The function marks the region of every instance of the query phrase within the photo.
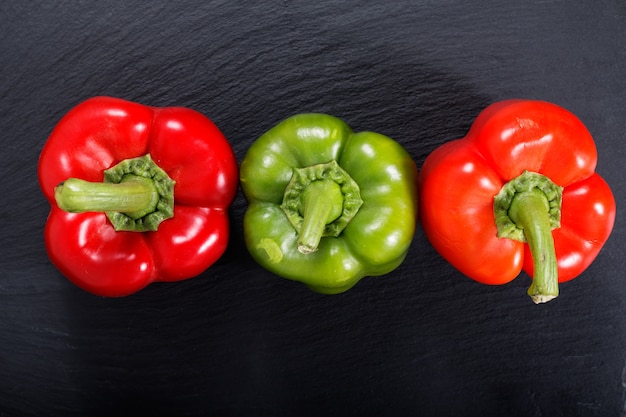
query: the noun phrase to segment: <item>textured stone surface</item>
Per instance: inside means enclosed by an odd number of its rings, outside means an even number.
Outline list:
[[[616,416],[623,412],[625,396],[622,375],[626,353],[624,257],[626,237],[621,211],[626,185],[621,169],[625,158],[626,104],[626,9],[623,0],[525,1],[389,0],[383,3],[362,0],[328,1],[89,1],[5,2],[0,6],[0,164],[3,173],[0,226],[0,415],[126,415],[132,409],[155,415],[198,416],[418,415],[431,416]],[[619,209],[614,233],[594,264],[578,280],[562,285],[559,299],[538,307],[524,294],[530,280],[524,275],[505,287],[484,287],[460,275],[434,252],[419,227],[406,263],[388,276],[365,279],[345,295],[322,296],[265,272],[250,259],[243,244],[241,222],[246,203],[240,193],[231,209],[232,237],[226,256],[200,277],[178,284],[156,284],[133,296],[109,301],[84,293],[64,279],[49,262],[43,246],[42,232],[48,207],[37,185],[36,166],[40,149],[57,120],[76,103],[93,95],[112,95],[157,106],[178,105],[191,107],[211,117],[229,138],[240,162],[253,140],[282,119],[296,113],[314,111],[335,114],[357,130],[375,130],[402,142],[420,167],[427,154],[443,142],[463,136],[479,111],[493,101],[517,96],[552,101],[577,113],[597,140],[600,172],[613,188]]]

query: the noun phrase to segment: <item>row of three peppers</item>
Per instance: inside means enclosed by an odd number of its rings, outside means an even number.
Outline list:
[[[176,281],[199,275],[225,253],[229,231],[228,209],[240,183],[248,204],[243,223],[246,247],[261,266],[280,276],[302,282],[317,292],[332,294],[347,291],[363,277],[387,274],[403,263],[415,232],[419,212],[423,229],[435,249],[462,273],[484,284],[506,284],[524,270],[534,279],[528,293],[537,304],[558,296],[558,283],[574,278],[590,265],[611,233],[615,216],[615,202],[609,186],[595,171],[597,151],[589,131],[571,112],[548,102],[509,99],[489,106],[478,116],[466,137],[446,143],[427,156],[419,176],[414,160],[400,144],[386,136],[371,132],[354,133],[342,120],[323,114],[300,114],[284,120],[253,143],[239,168],[231,146],[212,121],[194,110],[178,107],[156,108],[109,97],[93,97],[70,110],[56,126],[40,154],[39,183],[52,208],[45,229],[45,245],[52,262],[74,284],[94,294],[111,297],[130,295],[155,281]]]

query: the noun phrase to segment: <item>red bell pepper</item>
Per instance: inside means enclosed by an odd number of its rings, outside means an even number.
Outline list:
[[[38,170],[40,186],[51,207],[45,230],[45,245],[53,264],[74,284],[96,295],[115,297],[130,295],[155,281],[178,281],[196,276],[213,264],[227,248],[229,227],[228,209],[234,198],[238,185],[238,169],[234,152],[220,130],[207,118],[194,110],[178,107],[155,108],[111,97],[94,97],[81,103],[69,111],[54,128],[40,155]]]
[[[595,172],[597,153],[593,138],[580,120],[567,110],[547,102],[524,100],[507,100],[488,106],[476,119],[466,137],[446,143],[428,156],[423,165],[420,177],[420,215],[425,233],[436,250],[462,273],[479,282],[487,284],[503,284],[511,281],[523,270],[534,278],[528,292],[535,303],[548,301],[558,295],[558,283],[570,280],[582,273],[596,257],[611,233],[615,217],[615,200],[607,183]]]

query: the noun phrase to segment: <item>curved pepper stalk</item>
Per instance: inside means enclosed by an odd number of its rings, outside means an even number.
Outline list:
[[[558,296],[558,274],[557,261],[552,230],[560,227],[562,194],[563,188],[556,185],[545,176],[526,171],[506,184],[494,199],[494,215],[499,238],[510,238],[528,244],[531,254],[535,273],[528,294],[535,303],[542,303],[550,301]]]

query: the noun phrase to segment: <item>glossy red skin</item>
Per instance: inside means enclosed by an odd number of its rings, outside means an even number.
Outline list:
[[[595,258],[611,233],[615,217],[615,200],[607,183],[596,173],[597,153],[593,138],[580,120],[567,110],[548,102],[523,100],[506,100],[487,107],[476,119],[466,137],[446,143],[428,156],[423,165],[420,176],[420,216],[424,230],[431,243],[442,256],[466,276],[485,284],[505,284],[518,276],[522,269],[532,277],[533,273],[532,258],[527,244],[504,238],[498,238],[493,211],[493,199],[504,184],[527,170],[542,174],[564,188],[563,194],[561,227],[553,231],[558,268],[559,283],[571,280],[584,271]]]
[[[220,130],[207,118],[194,110],[177,107],[155,108],[111,97],[94,97],[81,103],[69,111],[55,127],[41,153],[38,170],[40,186],[51,207],[44,233],[46,248],[53,263],[74,284],[96,295],[116,297],[129,295],[156,281],[177,281],[197,276],[215,262],[227,248],[229,231],[228,208],[234,199],[238,184],[238,168],[234,152]],[[97,182],[103,181],[103,171],[123,160],[148,154],[176,183],[174,190],[175,202],[174,217],[163,222],[155,232],[116,232],[104,213],[67,213],[57,208],[53,188],[70,177]]]

